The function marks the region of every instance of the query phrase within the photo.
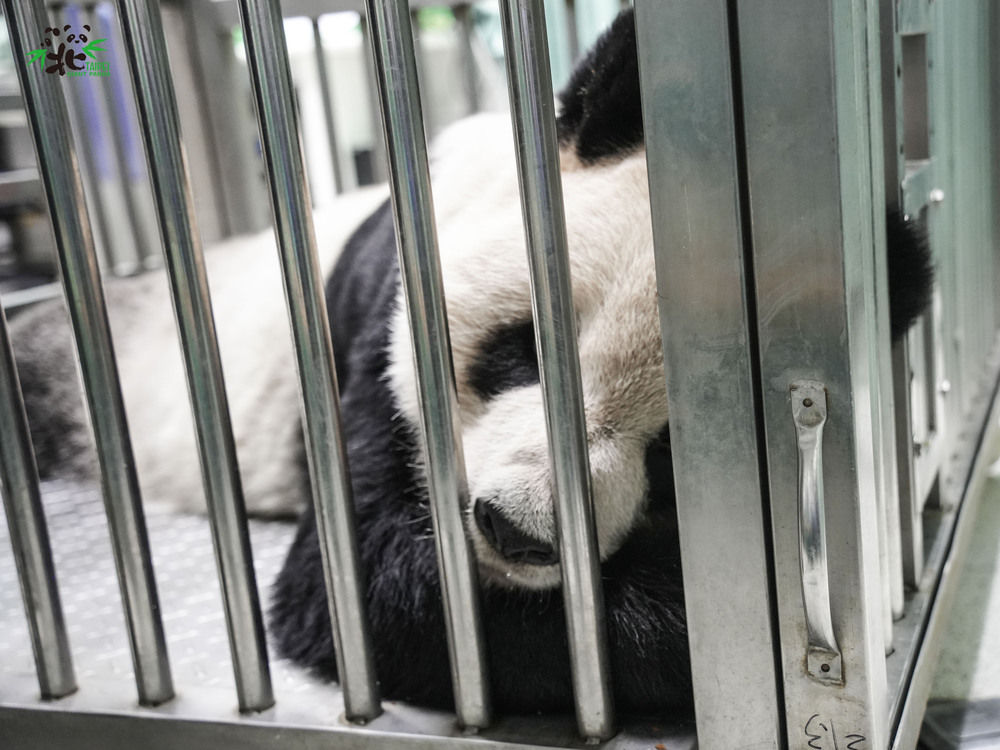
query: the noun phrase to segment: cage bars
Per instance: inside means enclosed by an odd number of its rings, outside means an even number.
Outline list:
[[[140,704],[153,706],[171,699],[174,693],[135,467],[110,335],[106,307],[76,153],[71,141],[67,113],[57,76],[45,74],[42,65],[19,64],[17,68],[49,208],[63,282],[96,446],[116,568],[120,584]],[[28,60],[28,44],[49,25],[41,0],[4,0],[3,5],[15,60]]]

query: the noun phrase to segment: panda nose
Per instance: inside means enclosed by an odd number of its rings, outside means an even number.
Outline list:
[[[552,545],[526,534],[498,510],[483,500],[476,500],[474,507],[474,516],[478,527],[489,544],[500,553],[503,558],[511,562],[542,566],[558,563],[558,555]]]

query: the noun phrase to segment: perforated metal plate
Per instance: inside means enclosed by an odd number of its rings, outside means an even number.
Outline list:
[[[0,513],[0,746],[5,750],[44,747],[48,750],[134,748],[140,736],[144,750],[178,749],[247,750],[277,746],[375,748],[472,748],[583,747],[571,716],[502,717],[489,730],[473,737],[463,735],[452,715],[386,701],[383,714],[364,728],[346,724],[338,686],[318,682],[287,662],[272,659],[271,666],[277,704],[273,709],[250,716],[239,716],[209,526],[205,517],[178,515],[154,508],[147,509],[147,522],[177,698],[157,709],[138,708],[129,650],[103,506],[98,488],[46,481],[42,489],[60,591],[80,690],[57,702],[39,702],[28,631],[5,521]],[[258,585],[264,606],[295,529],[292,523],[251,521],[250,528]],[[632,722],[603,748],[689,750],[695,746],[693,722]]]
[[[62,482],[43,483],[43,496],[59,585],[78,680],[83,684],[92,679],[132,681],[133,671],[105,516],[99,489]],[[179,689],[192,686],[214,686],[235,690],[220,594],[209,527],[204,517],[173,514],[157,508],[146,509],[154,565],[174,679]],[[0,533],[0,679],[11,674],[34,675],[29,636],[4,518],[0,517],[5,532]],[[278,571],[295,528],[291,523],[250,521],[257,580],[263,603],[269,600],[267,589]],[[278,662],[275,677],[285,690],[305,691],[320,687],[304,674]]]

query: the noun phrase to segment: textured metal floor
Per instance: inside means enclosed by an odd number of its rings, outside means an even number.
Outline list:
[[[119,681],[131,679],[133,672],[103,506],[98,490],[55,481],[43,483],[43,493],[62,601],[79,682],[108,678]],[[179,688],[201,686],[235,689],[209,527],[204,517],[176,515],[155,508],[147,510],[147,521],[174,680]],[[4,515],[0,514],[0,649],[0,678],[13,674],[32,676],[35,668]],[[251,521],[251,533],[257,579],[262,602],[268,602],[268,589],[279,569],[295,528],[291,523]],[[273,678],[283,691],[330,691],[287,664],[275,662]]]
[[[49,481],[42,488],[60,590],[80,691],[55,703],[39,702],[30,642],[4,515],[0,513],[0,707],[9,726],[0,721],[0,746],[16,748],[134,748],[139,740],[149,749],[189,747],[270,748],[280,742],[301,747],[381,748],[403,739],[405,748],[439,747],[439,738],[450,737],[452,746],[480,748],[533,746],[584,747],[571,716],[499,717],[490,729],[471,739],[461,732],[450,713],[424,710],[396,702],[383,702],[384,713],[362,729],[342,721],[343,699],[337,686],[319,682],[285,661],[270,662],[277,706],[257,715],[239,716],[208,520],[147,508],[147,522],[177,699],[157,709],[137,709],[132,666],[101,497],[97,489]],[[619,750],[649,749],[692,750],[696,744],[693,722],[631,721],[604,747]],[[250,529],[261,601],[267,606],[269,586],[279,570],[295,529],[292,523],[252,521]],[[153,732],[140,722],[165,718],[189,720],[159,722]]]

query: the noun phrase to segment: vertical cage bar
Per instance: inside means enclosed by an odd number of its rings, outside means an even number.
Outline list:
[[[327,134],[328,148],[329,146],[336,194],[344,192],[343,180],[339,146],[337,135],[332,90],[332,80],[327,62],[320,24],[320,17],[312,18],[313,34],[317,69]]]
[[[883,475],[889,490],[886,496],[886,521],[889,551],[891,610],[894,619],[903,616],[905,596],[904,584],[919,585],[913,569],[919,574],[918,558],[922,559],[922,539],[916,540],[917,550],[913,545],[912,529],[904,535],[904,526],[911,526],[911,495],[913,491],[912,434],[909,411],[910,406],[909,367],[905,339],[891,345],[888,365],[891,371],[891,389],[885,393],[883,404],[891,416],[891,423],[883,422],[890,432],[893,456],[887,457],[885,467],[894,474]],[[902,86],[902,55],[896,20],[897,3],[893,0],[878,0],[878,10],[880,83],[882,127],[883,187],[886,210],[902,211],[902,186],[905,173],[905,161],[902,155],[903,139]],[[872,110],[878,109],[873,101]]]
[[[363,592],[363,576],[360,568],[350,479],[342,434],[339,397],[328,319],[317,252],[283,24],[277,4],[263,0],[240,0],[239,8],[269,184],[302,393],[306,444],[338,669],[348,719],[362,721],[372,719],[381,712]]]
[[[43,34],[48,22],[40,0],[2,0],[46,195],[86,394],[86,401],[94,432],[117,573],[122,594],[140,702],[144,705],[160,704],[173,698],[173,688],[139,491],[92,234],[86,210],[76,154],[70,139],[67,116],[58,76],[44,73],[42,64],[27,64],[29,42]]]
[[[545,19],[540,3],[529,0],[502,0],[500,9],[530,273],[533,309],[553,482],[577,719],[580,734],[589,739],[605,739],[615,732],[599,561],[590,482],[589,458],[570,273]]]
[[[884,134],[879,9],[876,1],[865,6],[866,64],[862,68],[866,83],[870,151],[871,213],[873,236],[872,252],[863,257],[865,272],[874,282],[864,288],[871,293],[868,303],[872,312],[868,319],[869,365],[873,386],[870,394],[872,419],[880,566],[883,604],[883,620],[886,654],[891,653],[893,646],[893,620],[896,613],[902,616],[903,588],[898,515],[898,488],[889,320],[888,277],[886,243]]]
[[[643,97],[644,125],[670,420],[671,447],[684,578],[687,625],[691,634],[690,655],[699,745],[706,748],[781,747],[784,733],[776,653],[778,641],[772,606],[774,584],[770,556],[767,479],[759,425],[761,384],[753,363],[758,355],[755,337],[752,252],[746,239],[746,196],[742,194],[737,60],[731,55],[730,15],[726,0],[675,2],[648,0],[636,2],[636,38]],[[753,644],[733,660],[733,644]]]
[[[112,167],[118,184],[116,194],[124,205],[131,242],[125,259],[116,258],[115,270],[118,275],[133,273],[141,269],[145,260],[144,255],[156,250],[155,246],[149,247],[139,204],[145,188],[146,176],[136,141],[127,91],[128,83],[119,76],[111,76],[108,80],[95,82],[93,89],[99,90],[106,114],[111,144],[114,156]],[[108,60],[110,69],[118,70],[117,49],[112,37],[115,26],[113,5],[99,2],[93,9],[94,37],[107,38]]]
[[[202,251],[196,223],[180,129],[176,98],[168,72],[169,67],[160,11],[148,0],[119,0],[118,8],[152,181],[175,313],[181,341],[218,566],[240,709],[244,711],[261,710],[274,704],[263,625],[253,565],[245,509]]]
[[[359,23],[362,39],[362,46],[363,64],[368,85],[366,91],[371,114],[372,141],[371,154],[371,176],[372,182],[380,182],[386,179],[386,157],[384,140],[379,137],[380,110],[377,92],[378,87],[376,73],[372,65],[372,57],[364,52],[372,47],[371,32],[368,18],[365,13],[361,13]]]
[[[426,452],[429,493],[439,562],[458,723],[467,728],[484,727],[490,722],[489,685],[480,617],[476,566],[463,526],[463,511],[469,505],[458,411],[433,210],[425,135],[422,123],[410,17],[405,5],[391,0],[366,0],[385,135],[404,294],[407,304],[421,410],[421,428]]]
[[[414,60],[417,73],[416,78],[425,132],[429,132],[433,136],[436,130],[435,125],[435,111],[431,95],[432,87],[431,77],[428,73],[427,51],[425,47],[423,32],[420,26],[420,10],[415,8],[410,10],[410,15],[414,52]]]
[[[127,210],[130,193],[123,178],[121,158],[117,148],[120,144],[113,128],[114,113],[106,107],[102,94],[109,89],[110,80],[93,79],[89,75],[81,78],[76,85],[66,87],[66,93],[70,96],[69,113],[77,135],[77,141],[87,143],[82,155],[90,161],[88,178],[85,183],[92,194],[92,206],[96,206],[103,251],[101,255],[103,272],[121,276],[133,275],[139,268],[138,247],[139,243]],[[79,31],[85,23],[92,24],[91,38],[96,38],[100,29],[92,11],[85,12],[80,5],[70,3],[60,9],[61,22]]]
[[[28,428],[4,311],[0,304],[0,436],[0,484],[29,630],[42,699],[56,699],[74,692],[77,688],[67,633],[62,611]]]
[[[476,61],[474,43],[475,28],[471,4],[463,3],[453,8],[454,16],[459,26],[462,65],[464,74],[465,92],[469,115],[478,112],[481,107],[481,101],[478,71]]]
[[[87,186],[84,193],[87,209],[91,219],[100,271],[104,273],[115,269],[115,247],[121,247],[121,241],[115,242],[115,236],[120,237],[120,227],[112,226],[107,191],[102,189],[108,182],[106,173],[111,160],[106,157],[107,145],[103,130],[103,119],[95,109],[80,85],[64,88],[71,135],[76,147],[83,184]],[[65,6],[50,8],[50,20],[60,26],[72,22]]]

